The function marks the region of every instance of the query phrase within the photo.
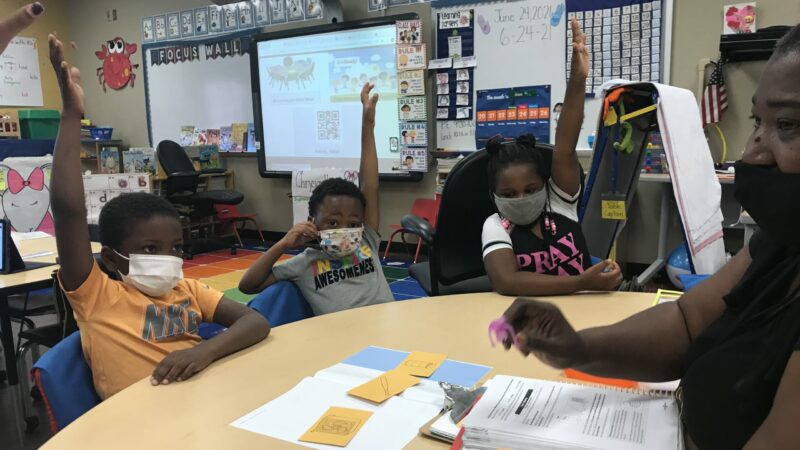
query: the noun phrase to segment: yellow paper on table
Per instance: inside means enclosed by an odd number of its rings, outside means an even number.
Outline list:
[[[300,441],[345,447],[370,417],[373,413],[369,411],[337,407],[330,407],[314,425],[299,438]]]
[[[381,403],[389,398],[402,392],[406,389],[419,383],[420,379],[398,370],[391,370],[367,382],[348,391],[348,394],[368,400],[377,403]]]
[[[407,358],[400,363],[396,369],[411,375],[422,377],[427,377],[431,376],[447,357],[443,354],[430,353],[426,352],[413,352],[409,354]]]

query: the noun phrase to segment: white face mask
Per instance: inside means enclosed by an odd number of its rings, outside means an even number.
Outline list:
[[[346,228],[332,229],[320,231],[320,245],[323,251],[334,258],[342,258],[351,255],[360,247],[363,233],[363,227],[357,228]]]
[[[184,261],[178,257],[166,255],[130,254],[129,258],[114,250],[119,256],[129,261],[129,270],[127,275],[120,273],[124,283],[137,289],[148,296],[159,297],[172,290],[183,277],[182,266]]]

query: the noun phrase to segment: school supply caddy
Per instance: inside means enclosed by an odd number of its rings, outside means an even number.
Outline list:
[[[463,448],[480,450],[502,448],[515,449],[654,450],[683,450],[683,435],[677,403],[673,397],[663,392],[625,390],[548,381],[500,375],[492,379],[487,390],[463,422],[464,431],[461,437]]]

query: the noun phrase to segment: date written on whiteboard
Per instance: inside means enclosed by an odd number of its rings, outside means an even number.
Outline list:
[[[499,29],[498,37],[500,45],[505,46],[525,43],[537,40],[552,40],[552,28],[550,20],[556,9],[556,5],[528,6],[521,6],[515,7],[510,5],[504,8],[494,9],[493,22],[499,26],[493,29]]]

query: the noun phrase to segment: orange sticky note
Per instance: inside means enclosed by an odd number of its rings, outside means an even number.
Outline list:
[[[413,352],[408,355],[408,357],[398,365],[397,370],[400,370],[408,374],[421,377],[430,377],[442,363],[446,359],[446,355],[426,352]]]
[[[299,438],[300,441],[345,447],[352,439],[373,413],[369,411],[337,407],[330,407],[314,425]]]
[[[367,382],[348,391],[348,394],[368,400],[377,403],[381,403],[389,398],[402,392],[409,387],[419,383],[420,379],[398,370],[391,370]]]

